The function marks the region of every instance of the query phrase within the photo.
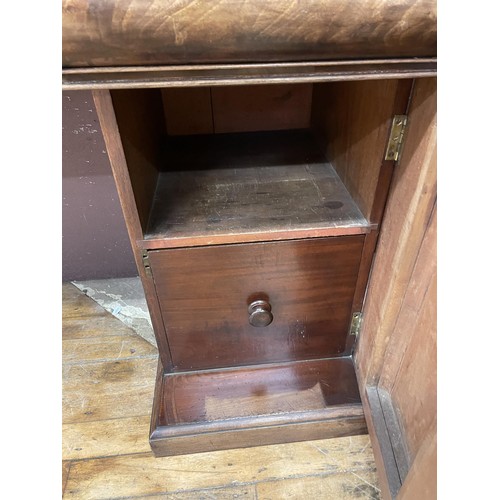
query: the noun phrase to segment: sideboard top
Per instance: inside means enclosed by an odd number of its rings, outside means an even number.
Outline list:
[[[110,0],[109,0],[63,0],[62,28],[63,68],[206,64],[291,62],[434,57],[436,53],[436,0],[302,0]]]

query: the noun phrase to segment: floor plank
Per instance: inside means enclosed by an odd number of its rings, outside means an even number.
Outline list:
[[[64,318],[62,324],[63,340],[70,340],[92,338],[96,338],[103,339],[109,336],[135,336],[135,333],[127,326],[114,317],[110,320],[110,316],[98,316],[94,317],[91,315],[89,316]],[[111,328],[110,322],[113,321],[113,327]]]
[[[240,487],[215,488],[199,490],[194,490],[178,493],[167,493],[159,495],[132,497],[128,497],[128,499],[167,500],[256,500],[257,498],[254,484],[246,486]]]
[[[71,464],[71,462],[66,460],[63,460],[62,465],[62,491],[63,497],[65,490],[66,486]]]
[[[62,311],[63,321],[73,318],[91,317],[92,319],[102,317],[113,317],[98,304],[83,293],[70,283],[64,283],[62,286]]]
[[[150,413],[152,404],[157,364],[157,358],[141,358],[137,359],[120,360],[96,363],[63,366],[63,423],[73,423],[145,415]]]
[[[273,479],[374,469],[373,456],[365,451],[369,448],[369,436],[358,436],[309,442],[231,450],[163,458],[156,458],[150,453],[75,462],[72,467],[66,490],[67,498],[106,498],[160,493],[169,491],[174,492],[193,489],[194,484],[199,488],[211,488],[233,484],[240,485]]]
[[[112,456],[123,454],[151,452],[148,438],[150,419],[149,413],[142,416],[66,424],[62,426],[63,444],[62,455],[64,459],[81,459]]]
[[[354,498],[361,499],[373,499],[375,500],[380,498],[380,491],[376,485],[377,484],[376,473],[372,470],[362,470],[360,471],[329,475],[324,475],[313,477],[305,477],[298,479],[281,480],[277,481],[267,482],[257,484],[258,500],[312,499],[325,499],[346,500]]]
[[[155,498],[176,500],[284,498],[344,499],[351,498],[378,498],[373,456],[368,435],[232,450],[154,459],[148,441],[150,415],[157,363],[156,350],[99,306],[74,287],[63,286],[63,360],[63,489],[63,498],[70,499]]]
[[[135,335],[128,336],[120,335],[88,339],[84,342],[80,339],[73,339],[63,340],[63,363],[67,364],[72,363],[80,363],[90,361],[107,361],[111,359],[118,359],[148,356],[152,358],[157,358],[159,352],[152,345]]]

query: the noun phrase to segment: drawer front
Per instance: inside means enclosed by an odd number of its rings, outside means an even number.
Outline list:
[[[176,249],[149,251],[149,258],[175,370],[203,369],[336,356],[343,354],[349,329],[351,308],[365,236],[356,236]]]

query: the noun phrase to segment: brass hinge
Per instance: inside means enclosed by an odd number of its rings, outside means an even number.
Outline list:
[[[152,278],[152,273],[150,265],[148,252],[145,249],[142,254],[142,258],[143,266],[145,270],[145,273],[147,277]]]
[[[350,335],[358,336],[358,335],[360,331],[362,320],[362,313],[360,312],[354,312],[352,318],[350,328]]]
[[[393,119],[391,128],[390,135],[385,155],[385,160],[389,160],[398,161],[401,150],[408,118],[406,115],[395,115]]]

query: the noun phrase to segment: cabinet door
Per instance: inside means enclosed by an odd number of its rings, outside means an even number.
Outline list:
[[[435,79],[423,79],[416,82],[409,112],[408,132],[400,163],[396,169],[368,289],[363,322],[355,355],[355,365],[368,426],[371,437],[384,498],[420,498],[431,499],[436,497],[436,83]]]
[[[175,369],[184,370],[213,368],[272,362],[323,358],[344,355],[349,330],[351,310],[365,235],[340,237],[162,250],[149,251],[149,259]]]

